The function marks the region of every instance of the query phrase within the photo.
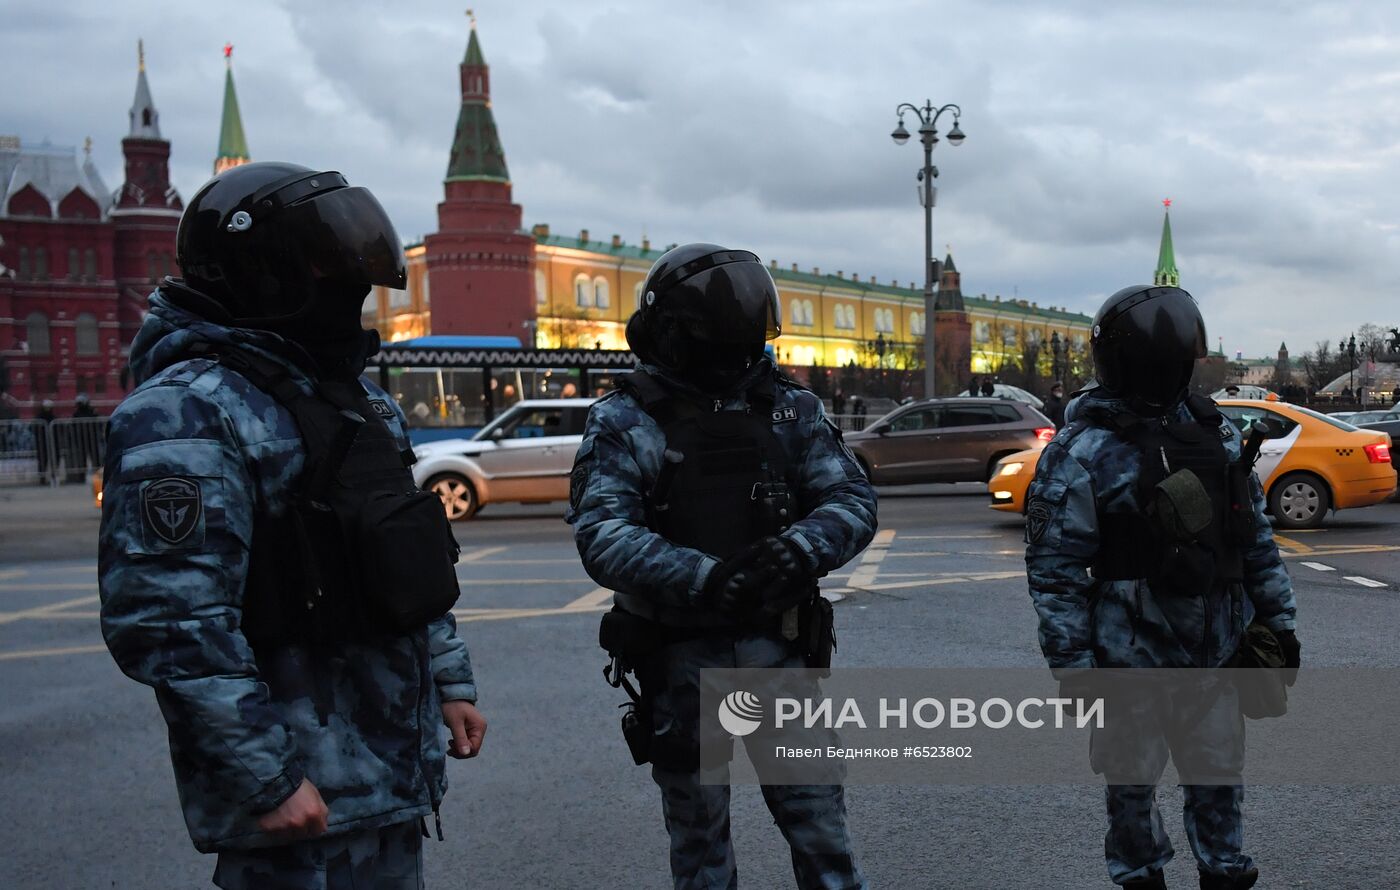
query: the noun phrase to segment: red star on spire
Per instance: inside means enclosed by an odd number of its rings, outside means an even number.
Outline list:
[[[230,60],[233,49],[233,45],[230,43],[226,43],[223,49],[224,54],[226,58]]]
[[[1172,202],[1172,198],[1165,198],[1162,202],[1165,208],[1170,208]]]

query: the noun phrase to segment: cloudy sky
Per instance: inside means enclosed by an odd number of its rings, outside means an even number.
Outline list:
[[[966,143],[939,143],[935,244],[951,244],[967,293],[1002,294],[1091,313],[1116,288],[1151,279],[1165,198],[1169,196],[1181,282],[1199,298],[1211,333],[1230,353],[1271,354],[1284,339],[1295,353],[1367,321],[1400,324],[1395,292],[1400,279],[1400,5],[1364,2],[1056,2],[825,2],[475,0],[482,46],[492,69],[493,105],[525,223],[655,243],[714,240],[790,264],[905,281],[920,280],[923,230],[913,176],[922,159],[916,140],[897,148],[889,138],[899,101],[959,103]],[[120,145],[134,88],[136,39],[145,37],[150,83],[172,151],[174,184],[188,198],[208,175],[217,142],[226,40],[234,44],[235,77],[252,156],[339,169],[380,196],[406,239],[432,231],[459,100],[456,69],[467,41],[466,1],[240,0],[236,3],[85,0],[9,0],[0,44],[0,133],[78,146],[88,135],[109,187],[121,181]]]

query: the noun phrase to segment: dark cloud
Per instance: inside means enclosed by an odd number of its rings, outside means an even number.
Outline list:
[[[1179,265],[1227,348],[1268,353],[1282,338],[1306,346],[1321,310],[1339,332],[1368,320],[1394,321],[1391,294],[1400,272],[1393,208],[1400,142],[1400,13],[1386,4],[1289,2],[1268,4],[947,2],[661,4],[622,0],[594,7],[542,0],[479,6],[481,42],[492,68],[494,108],[526,222],[663,243],[700,239],[742,244],[783,263],[906,281],[919,278],[923,234],[913,175],[922,160],[917,141],[897,148],[888,137],[899,100],[960,103],[966,145],[939,144],[935,243],[953,245],[967,289],[1086,310],[1122,284],[1147,279],[1155,263],[1163,197],[1171,196]],[[77,145],[89,134],[109,185],[121,181],[119,145],[134,84],[134,42],[143,35],[163,131],[173,142],[176,185],[188,196],[208,174],[217,138],[225,39],[235,43],[235,76],[254,157],[338,167],[379,194],[406,237],[432,231],[458,103],[457,68],[468,38],[462,9],[444,0],[391,8],[365,0],[250,0],[235,15],[163,0],[20,2],[0,36],[0,78],[7,84],[3,132]]]

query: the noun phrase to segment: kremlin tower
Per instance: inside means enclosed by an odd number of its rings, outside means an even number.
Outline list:
[[[1179,273],[1176,265],[1170,225],[1169,210],[1172,200],[1168,198],[1163,200],[1164,208],[1164,219],[1159,252],[1159,258],[1153,280],[1155,286],[1168,286],[1175,287],[1179,286]]]
[[[467,51],[460,70],[461,104],[444,184],[445,198],[438,206],[438,231],[425,237],[426,260],[432,305],[432,329],[435,334],[470,334],[515,336],[528,348],[535,315],[532,268],[535,254],[535,239],[522,230],[522,209],[513,200],[506,160],[491,110],[489,66],[485,63],[473,20]]]
[[[125,180],[116,195],[109,215],[114,224],[114,277],[119,292],[121,343],[130,343],[139,327],[153,283],[166,275],[179,275],[173,261],[173,245],[184,205],[169,179],[170,142],[162,138],[159,127],[159,114],[152,99],[145,68],[143,42],[138,41],[138,75],[134,99],[129,114],[129,133],[121,142],[125,165]]]
[[[217,175],[228,169],[248,163],[250,159],[241,118],[231,67],[232,44],[226,44],[224,48],[226,63],[226,73],[221,124],[218,152],[213,167],[213,173]]]

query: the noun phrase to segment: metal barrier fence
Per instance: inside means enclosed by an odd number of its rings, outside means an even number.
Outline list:
[[[102,466],[105,455],[108,421],[105,417],[59,419],[54,421],[30,420],[0,420],[0,485],[86,483],[94,471]]]
[[[827,414],[828,418],[843,432],[851,432],[864,430],[868,424],[882,416],[884,412],[873,415],[862,414],[858,415],[848,414]]]

